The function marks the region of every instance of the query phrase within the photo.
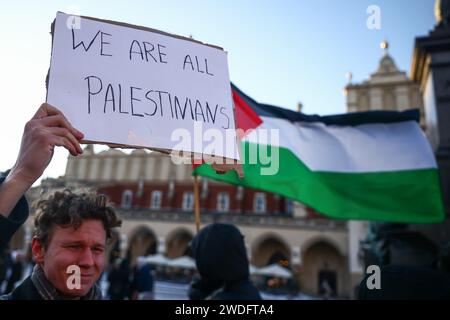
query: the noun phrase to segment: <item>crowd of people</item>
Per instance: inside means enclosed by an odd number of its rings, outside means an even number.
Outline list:
[[[154,298],[154,271],[151,265],[142,257],[132,262],[128,254],[122,259],[117,255],[106,268],[106,249],[114,229],[120,227],[121,221],[103,195],[74,193],[69,190],[59,191],[37,203],[34,218],[34,231],[29,252],[9,251],[9,243],[13,235],[28,220],[29,208],[24,194],[42,174],[51,161],[55,146],[65,147],[74,157],[83,153],[80,144],[84,135],[74,128],[57,108],[44,103],[25,127],[17,160],[11,169],[0,175],[0,295],[0,300],[56,300],[67,299],[94,300],[107,298],[115,300],[126,299],[137,299],[146,300]],[[261,293],[250,280],[249,267],[243,236],[235,226],[229,224],[213,223],[201,229],[191,242],[188,251],[195,260],[198,273],[191,279],[188,292],[189,299],[261,300]],[[383,290],[376,292],[365,287],[366,276],[359,287],[359,299],[405,298],[450,298],[450,285],[448,252],[433,266],[392,265],[399,254],[393,255],[382,242],[391,237],[393,243],[402,248],[412,242],[402,242],[405,237],[397,232],[379,233],[372,238],[373,247],[381,252],[378,256],[383,275],[381,283]],[[107,297],[103,296],[98,280],[107,273],[108,286]],[[78,271],[76,285],[70,284],[72,266]],[[234,168],[220,167],[214,168],[221,173]],[[331,291],[324,283],[324,292]]]

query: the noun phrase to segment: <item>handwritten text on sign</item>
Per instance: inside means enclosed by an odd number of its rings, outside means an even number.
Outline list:
[[[194,134],[194,127],[201,125],[203,130],[220,130],[225,137],[227,129],[234,131],[235,125],[227,61],[226,51],[189,40],[128,26],[81,17],[77,28],[68,24],[69,15],[58,12],[55,23],[47,102],[61,109],[68,119],[85,134],[85,139],[89,141],[166,149],[177,149],[178,142],[170,137],[175,130],[185,129]],[[215,150],[210,153],[227,158],[240,159],[235,147],[221,150]],[[183,151],[205,153],[201,145],[194,143],[190,147],[184,144]]]

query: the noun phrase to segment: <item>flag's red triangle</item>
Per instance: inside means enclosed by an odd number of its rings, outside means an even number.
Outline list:
[[[250,132],[257,127],[263,122],[256,112],[247,104],[237,91],[232,89],[232,94],[234,105],[235,105],[236,129],[241,129],[242,131],[239,130],[238,133],[239,138],[241,139]],[[202,164],[197,164],[193,163],[193,169],[194,169]]]
[[[238,92],[232,89],[233,100],[235,105],[236,119],[236,129],[241,129],[248,133],[247,130],[254,129],[260,125],[263,121],[256,113],[244,100],[238,93]],[[241,135],[240,138],[244,138]]]

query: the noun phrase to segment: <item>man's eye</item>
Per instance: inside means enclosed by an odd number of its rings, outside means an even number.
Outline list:
[[[103,252],[103,249],[101,248],[93,248],[93,251],[97,252],[101,252],[99,253]]]

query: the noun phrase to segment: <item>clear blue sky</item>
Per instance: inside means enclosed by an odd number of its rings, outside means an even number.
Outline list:
[[[141,25],[185,36],[191,35],[198,40],[223,47],[228,53],[230,78],[242,90],[258,101],[294,109],[298,101],[304,103],[304,113],[331,114],[346,112],[342,90],[346,83],[345,72],[352,71],[354,83],[364,80],[375,70],[382,54],[379,44],[385,38],[389,41],[391,54],[401,70],[409,71],[415,36],[427,34],[434,25],[433,0],[355,0],[335,1],[329,0],[255,1],[196,1],[153,0],[141,1],[73,1],[10,1],[3,4],[0,13],[0,68],[1,72],[0,89],[2,100],[2,123],[0,127],[1,145],[0,170],[4,170],[13,165],[17,154],[24,125],[45,98],[45,77],[49,66],[51,41],[49,30],[57,10],[70,13],[75,10],[84,15]],[[43,177],[50,176],[54,177],[64,174],[67,151],[59,150]],[[381,30],[369,30],[365,25],[369,16],[366,12],[368,5],[378,5],[381,11]]]

